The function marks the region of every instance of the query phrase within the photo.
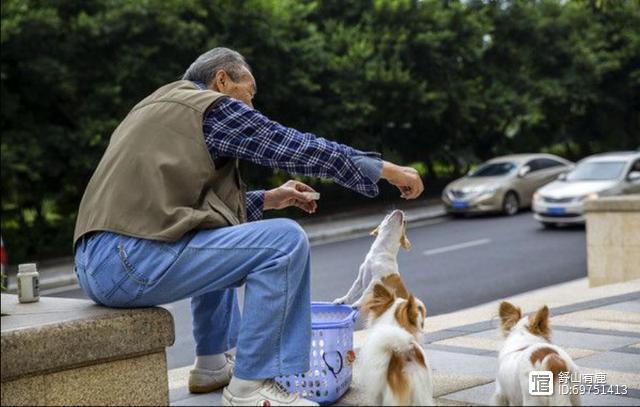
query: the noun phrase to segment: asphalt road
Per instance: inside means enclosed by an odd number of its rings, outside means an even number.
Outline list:
[[[428,315],[447,313],[520,293],[586,276],[586,253],[584,227],[543,230],[528,211],[510,218],[489,216],[460,219],[439,218],[409,227],[408,234],[414,248],[409,252],[401,251],[398,258],[401,274],[410,290],[425,302]],[[364,236],[343,241],[316,245],[312,249],[312,299],[328,301],[345,293],[349,288],[374,237]],[[176,323],[176,343],[168,351],[169,368],[185,366],[193,362],[193,343],[188,299],[167,305]],[[84,295],[79,289],[55,294],[56,296],[80,298]]]

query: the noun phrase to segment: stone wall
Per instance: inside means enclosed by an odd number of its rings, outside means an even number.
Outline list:
[[[587,255],[589,283],[591,287],[627,281],[640,278],[640,194],[612,197],[608,197],[587,201],[585,205],[587,238]]]
[[[38,303],[19,304],[15,295],[2,294],[2,320],[1,397],[2,405],[165,405],[169,404],[167,368],[165,348],[174,342],[174,328],[172,316],[166,309],[154,308],[122,310],[96,306],[91,301],[42,297]]]

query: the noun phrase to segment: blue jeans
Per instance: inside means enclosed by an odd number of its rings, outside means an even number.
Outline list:
[[[238,378],[250,380],[269,379],[277,376],[308,372],[311,327],[310,300],[310,250],[306,234],[296,222],[284,218],[246,223],[236,226],[190,232],[177,242],[163,242],[135,238],[107,232],[100,232],[81,239],[77,245],[75,256],[76,271],[81,287],[92,300],[105,306],[130,308],[154,306],[190,297],[197,356],[221,353],[237,346],[234,374]],[[235,288],[245,283],[244,309],[241,318]]]

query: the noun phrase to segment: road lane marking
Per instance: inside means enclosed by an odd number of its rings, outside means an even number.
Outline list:
[[[311,242],[310,245],[312,247],[321,246],[329,244],[358,239],[364,237],[369,236],[371,228],[372,230],[375,226],[370,227],[363,230],[331,238],[325,238]],[[437,218],[429,219],[407,223],[407,229],[412,229],[427,226],[439,224],[449,220],[448,218],[444,217],[439,217]]]
[[[442,247],[425,251],[422,253],[426,256],[434,255],[467,248],[473,247],[490,243],[493,240],[486,238],[484,239],[480,239],[447,246]]]
[[[449,220],[448,219],[444,217],[438,217],[440,218],[429,219],[421,221],[417,221],[412,223],[407,223],[407,229],[411,229],[421,227],[439,224]]]

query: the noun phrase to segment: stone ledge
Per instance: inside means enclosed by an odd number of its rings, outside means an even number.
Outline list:
[[[640,194],[634,194],[628,195],[606,197],[585,201],[584,210],[587,212],[640,212]]]
[[[169,401],[166,371],[166,359],[164,351],[147,355],[103,363],[39,375],[25,377],[2,383],[2,405],[31,406],[96,406],[109,405],[120,406],[167,405]]]
[[[1,382],[5,382],[28,376],[37,375],[160,352],[164,353],[164,348],[174,343],[174,327],[172,315],[164,308],[112,309],[95,305],[92,301],[42,297],[39,302],[28,304],[19,304],[16,295],[2,294],[1,363]]]

